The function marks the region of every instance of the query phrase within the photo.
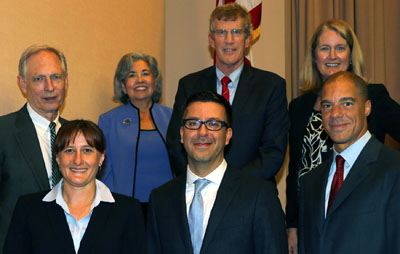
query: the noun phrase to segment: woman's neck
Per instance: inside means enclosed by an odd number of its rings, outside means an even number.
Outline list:
[[[64,183],[62,190],[62,194],[63,198],[69,209],[71,215],[72,215],[78,220],[79,220],[87,216],[90,212],[90,208],[93,202],[95,197],[96,191],[95,180],[94,182],[82,187],[74,187]]]

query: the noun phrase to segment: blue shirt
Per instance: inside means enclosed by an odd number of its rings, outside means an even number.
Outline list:
[[[104,202],[114,203],[115,201],[110,191],[106,185],[100,181],[96,180],[96,190],[95,197],[91,206],[89,214],[83,218],[78,221],[74,216],[69,213],[69,209],[62,195],[62,191],[63,179],[41,200],[45,202],[50,202],[54,201],[61,206],[64,211],[66,218],[72,237],[74,245],[75,251],[77,253],[79,249],[80,244],[89,222],[94,208],[98,206],[102,200]]]
[[[333,158],[336,158],[337,155],[340,155],[345,159],[344,166],[343,183],[362,150],[367,143],[371,137],[370,133],[367,129],[367,132],[359,139],[339,154],[334,148]],[[325,216],[326,216],[329,199],[332,182],[336,171],[336,160],[334,159],[331,165],[328,177],[325,196]]]

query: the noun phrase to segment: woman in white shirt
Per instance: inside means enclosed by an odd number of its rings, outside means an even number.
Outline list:
[[[116,194],[112,194],[108,188],[95,177],[103,164],[105,151],[105,140],[103,134],[96,124],[85,120],[74,120],[63,125],[59,131],[54,143],[54,151],[63,178],[50,192],[33,194],[21,197],[17,202],[4,247],[4,254],[11,253],[145,253],[145,234],[143,218],[139,203],[131,198]]]

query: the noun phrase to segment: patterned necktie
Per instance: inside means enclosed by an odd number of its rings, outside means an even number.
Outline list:
[[[61,174],[59,170],[58,165],[56,161],[54,149],[54,143],[56,135],[56,124],[55,122],[51,122],[49,125],[49,127],[51,135],[51,155],[52,167],[51,184],[51,188],[52,188],[58,183],[61,178]]]
[[[192,244],[193,249],[193,253],[196,254],[200,253],[203,237],[203,220],[204,216],[203,211],[203,200],[201,192],[210,182],[209,180],[205,179],[200,179],[200,178],[195,181],[195,187],[194,196],[192,202],[190,206],[188,218],[189,225]]]
[[[222,86],[222,96],[229,102],[230,102],[230,98],[228,86],[227,86],[231,81],[231,80],[228,76],[224,76],[221,80]]]
[[[332,182],[329,199],[327,211],[329,211],[334,199],[337,194],[343,183],[344,173],[344,163],[345,161],[343,157],[339,155],[337,155],[336,158],[336,170],[333,181]]]

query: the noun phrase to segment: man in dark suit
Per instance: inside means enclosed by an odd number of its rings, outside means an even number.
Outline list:
[[[309,254],[320,253],[328,254],[333,253],[400,253],[400,243],[399,239],[400,225],[400,153],[389,148],[380,143],[367,129],[367,117],[371,111],[371,104],[368,98],[367,85],[362,79],[350,72],[340,72],[329,77],[322,88],[321,97],[322,119],[326,131],[334,143],[334,149],[332,158],[326,161],[314,170],[304,176],[301,183],[300,194],[299,247],[300,252]]]
[[[59,109],[63,103],[68,82],[66,61],[63,53],[54,48],[47,46],[30,46],[20,57],[18,83],[20,88],[26,98],[27,102],[19,111],[0,117],[0,245],[0,254],[2,249],[14,207],[20,195],[47,190],[60,178],[59,171],[52,170],[51,133],[49,126],[51,122],[55,132],[65,120],[59,117]]]
[[[232,127],[234,131],[230,146],[225,155],[228,162],[238,168],[242,168],[263,179],[272,180],[281,167],[286,151],[289,122],[287,107],[285,80],[273,73],[253,68],[244,62],[244,56],[251,43],[251,23],[249,14],[245,9],[236,4],[229,4],[216,8],[211,15],[209,33],[209,44],[215,51],[215,65],[195,73],[190,74],[180,79],[175,101],[174,108],[167,134],[167,147],[169,152],[171,167],[177,175],[185,173],[187,163],[183,149],[179,142],[180,138],[179,132],[183,111],[183,104],[190,95],[205,90],[216,92],[224,96],[232,104],[233,118]]]
[[[231,121],[231,111],[229,103],[221,96],[209,91],[203,91],[189,97],[185,105],[183,123],[180,129],[181,141],[186,149],[188,162],[186,173],[156,189],[151,193],[148,217],[148,249],[150,254],[175,253],[173,254],[202,253],[212,254],[259,253],[287,253],[287,240],[284,222],[284,217],[274,184],[249,175],[245,172],[238,170],[224,160],[224,148],[229,142],[232,136]]]

